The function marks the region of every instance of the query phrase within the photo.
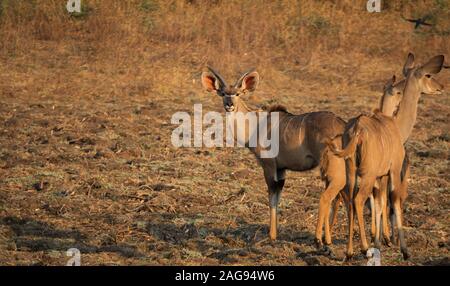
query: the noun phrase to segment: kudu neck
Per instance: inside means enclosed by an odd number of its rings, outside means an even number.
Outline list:
[[[245,104],[245,103],[242,99],[240,100],[238,100],[236,104],[236,108],[234,112],[240,112],[245,113],[253,111]]]
[[[397,125],[400,131],[402,143],[405,143],[409,137],[415,124],[416,119],[417,115],[418,102],[421,94],[419,87],[418,81],[412,75],[408,77],[404,91],[403,97],[399,105],[398,111],[394,118]]]
[[[250,134],[253,134],[258,128],[258,121],[246,120],[239,116],[235,117],[236,114],[240,114],[246,116],[248,112],[253,112],[256,110],[253,110],[246,105],[244,101],[240,99],[235,104],[235,110],[232,112],[233,122],[232,126],[228,126],[233,129],[233,136],[236,143],[239,139],[238,136],[246,142],[240,142],[242,143],[253,152],[255,148],[249,148],[248,143]],[[240,128],[237,128],[239,124]]]

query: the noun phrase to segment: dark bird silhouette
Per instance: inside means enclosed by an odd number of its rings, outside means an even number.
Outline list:
[[[421,17],[423,18],[413,19],[409,19],[405,18],[402,16],[403,19],[409,22],[415,23],[415,29],[417,29],[421,26],[419,25],[430,26],[434,26],[431,24],[426,22],[426,21],[429,17],[430,16]]]

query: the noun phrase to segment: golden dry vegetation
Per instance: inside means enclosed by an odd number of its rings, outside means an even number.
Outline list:
[[[62,265],[66,263],[65,251],[73,246],[81,249],[83,265],[275,265],[362,265],[367,261],[361,254],[348,262],[343,262],[346,236],[345,212],[341,209],[331,254],[316,250],[313,243],[319,196],[324,187],[317,170],[301,173],[289,172],[281,201],[280,239],[273,244],[267,240],[268,206],[266,188],[261,169],[249,151],[241,148],[173,148],[170,139],[172,130],[171,117],[175,111],[193,112],[193,103],[202,103],[204,111],[223,111],[221,99],[203,91],[198,79],[205,64],[212,65],[231,81],[250,67],[256,67],[262,78],[257,91],[245,100],[254,107],[277,103],[286,105],[293,114],[327,109],[346,119],[377,107],[384,83],[395,73],[399,76],[408,51],[414,52],[419,63],[438,53],[450,58],[450,4],[447,0],[383,1],[382,13],[367,13],[365,0],[320,1],[212,0],[133,0],[111,1],[82,0],[82,12],[70,15],[65,9],[66,0],[0,0],[0,265]],[[396,246],[382,249],[382,263],[389,265],[422,265],[449,264],[449,132],[448,115],[450,111],[449,94],[447,90],[442,96],[423,96],[419,106],[417,124],[406,146],[412,163],[409,196],[405,211],[408,244],[413,258],[404,262]],[[427,17],[432,26],[416,28],[402,18]],[[448,87],[450,70],[443,70],[436,78]]]

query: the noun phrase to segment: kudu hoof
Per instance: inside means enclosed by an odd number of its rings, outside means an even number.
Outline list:
[[[401,250],[403,257],[404,260],[408,260],[410,256],[410,255],[407,249],[401,249]]]
[[[365,256],[367,256],[367,253],[368,249],[366,248],[367,249],[362,248],[361,251],[361,253]]]
[[[324,255],[327,256],[333,257],[334,255],[332,250],[331,247],[327,246],[329,245],[324,245],[324,247],[322,249]]]
[[[384,244],[388,247],[391,247],[392,245],[391,241],[390,240],[390,239],[385,237],[383,240]]]
[[[352,252],[346,252],[345,262],[346,261],[351,261],[353,257],[354,253]]]
[[[269,233],[269,237],[270,241],[272,241],[273,242],[277,240],[277,234],[271,233]]]
[[[322,241],[321,239],[317,239],[316,237],[315,242],[315,244],[317,249],[322,249],[323,245]]]
[[[397,245],[399,245],[399,241],[396,236],[391,236],[391,240],[390,238],[392,244]]]
[[[374,242],[374,247],[378,249],[381,249],[381,244],[380,240],[375,239]]]

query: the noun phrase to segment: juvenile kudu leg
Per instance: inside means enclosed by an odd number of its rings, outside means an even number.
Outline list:
[[[375,199],[372,193],[369,196],[370,207],[371,221],[371,237],[373,242],[375,240],[376,232],[376,220],[375,203]],[[379,192],[379,188],[374,188],[374,192]]]
[[[382,215],[384,212],[386,201],[386,186],[383,184],[387,182],[388,176],[384,176],[380,178],[379,189],[375,188],[374,189],[375,210],[374,208],[375,216],[375,232],[374,243],[376,248],[380,249],[381,247],[380,239],[381,233],[381,223]],[[383,219],[387,218],[384,214]]]
[[[270,217],[269,232],[269,236],[271,240],[276,240],[277,236],[278,219],[277,217],[279,200],[280,200],[282,189],[285,183],[284,174],[285,174],[284,170],[277,170],[270,173],[265,171],[265,177],[266,183],[268,187],[269,197]]]
[[[396,199],[400,198],[400,205],[401,207],[408,194],[407,191],[408,183],[408,179],[410,174],[410,170],[409,159],[406,153],[405,156],[402,167],[402,171],[401,190],[394,195],[392,193],[392,181],[388,186],[389,190],[388,191],[388,195],[390,206],[386,208],[387,216],[389,215],[391,222],[391,242],[395,244],[399,244],[397,238],[395,235],[396,215],[394,211],[394,205],[392,201],[392,196],[395,196]],[[390,209],[390,214],[389,212]]]
[[[356,161],[354,157],[346,159],[346,167],[347,171],[346,178],[348,185],[348,189],[347,200],[343,199],[347,202],[348,227],[348,234],[349,234],[347,246],[347,250],[346,255],[349,260],[353,255],[353,243],[354,221],[354,191],[356,183]]]
[[[382,220],[382,230],[383,238],[385,245],[390,247],[391,246],[388,221],[389,211],[388,204],[390,188],[388,188],[389,184],[389,176],[383,176],[381,179],[380,190],[381,200],[382,214],[381,212]]]
[[[330,211],[330,217],[329,215],[330,223],[330,230],[331,232],[333,228],[337,221],[338,214],[338,210],[340,205],[341,204],[343,199],[341,194],[338,194],[338,195],[333,202]]]
[[[402,193],[400,174],[400,172],[392,170],[391,173],[392,188],[393,190],[391,193],[391,200],[392,204],[398,231],[398,236],[400,243],[400,248],[402,253],[405,260],[409,258],[409,255],[404,234],[403,226],[402,207],[402,196],[405,196]]]
[[[398,243],[397,238],[395,234],[396,233],[395,230],[396,222],[395,213],[393,209],[392,195],[393,195],[392,191],[390,191],[389,197],[390,201],[389,212],[390,223],[391,233],[390,239],[391,243],[396,244]]]
[[[346,182],[345,177],[341,175],[339,171],[345,169],[345,161],[333,155],[330,155],[328,169],[326,174],[327,182],[326,190],[322,193],[320,198],[319,207],[318,221],[316,229],[316,243],[318,247],[322,247],[322,229],[325,225],[325,239],[324,243],[327,245],[331,245],[331,237],[329,219],[330,210],[332,201],[334,200],[339,193],[345,186]]]
[[[359,226],[361,243],[361,250],[363,254],[367,254],[366,253],[368,249],[368,245],[365,232],[365,223],[363,213],[364,204],[368,197],[372,192],[374,184],[376,178],[374,177],[364,176],[366,177],[361,178],[361,181],[358,193],[356,194],[354,202],[355,204],[355,209]]]

